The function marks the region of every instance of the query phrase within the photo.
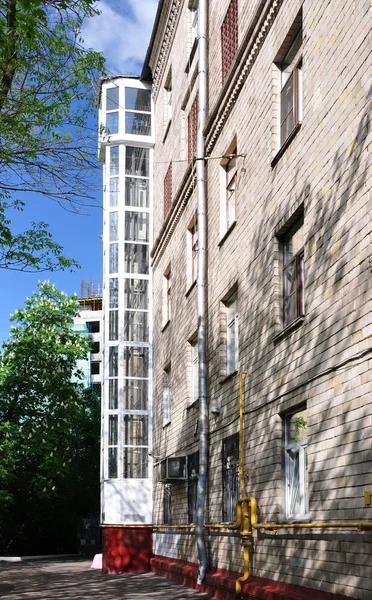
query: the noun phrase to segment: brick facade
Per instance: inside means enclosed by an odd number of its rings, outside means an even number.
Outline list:
[[[206,522],[222,522],[222,440],[239,431],[239,374],[226,375],[226,323],[224,304],[234,291],[237,297],[239,320],[239,371],[249,372],[244,382],[244,446],[246,494],[257,498],[260,523],[286,523],[286,473],[284,427],[286,416],[298,408],[307,407],[307,463],[306,510],[299,522],[372,521],[372,506],[364,504],[364,491],[372,491],[372,339],[371,218],[370,117],[372,61],[369,42],[371,11],[369,0],[314,3],[309,0],[239,0],[239,47],[226,81],[222,87],[221,26],[229,6],[228,0],[219,0],[209,11],[209,53],[208,120],[206,125],[208,234],[207,337],[208,404],[220,403],[220,414],[209,413],[210,442]],[[154,77],[156,144],[155,152],[153,278],[154,302],[154,456],[188,455],[198,450],[198,403],[191,404],[192,367],[190,342],[197,332],[196,289],[187,278],[187,233],[196,211],[196,192],[193,165],[188,162],[187,119],[197,91],[197,54],[189,58],[189,3],[165,1],[149,61]],[[372,593],[372,532],[341,528],[333,529],[287,529],[255,533],[251,575],[314,590],[314,599],[322,592],[369,600]],[[283,148],[279,149],[278,118],[283,64],[276,58],[289,49],[299,18],[302,25],[302,118]],[[283,329],[283,239],[299,214],[303,214],[304,262],[304,314]],[[243,555],[238,532],[209,533],[206,538],[211,567],[242,573]],[[237,156],[236,221],[225,232],[221,226],[221,161],[236,137]],[[198,561],[194,535],[185,529],[154,532],[154,555],[192,562]],[[188,523],[187,483],[172,484],[172,525]],[[172,318],[164,329],[162,321],[163,273],[172,263]],[[172,376],[172,421],[162,427],[163,370],[170,365]],[[164,138],[163,92],[168,71],[172,69],[172,122]],[[172,160],[173,203],[165,220],[162,202],[164,176]],[[163,486],[154,470],[154,525],[163,523]]]

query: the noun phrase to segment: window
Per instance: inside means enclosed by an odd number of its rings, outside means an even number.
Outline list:
[[[239,434],[234,434],[224,439],[222,443],[222,461],[223,493],[223,522],[235,522],[236,518],[236,505],[240,496],[239,481]]]
[[[306,508],[307,468],[307,414],[306,407],[302,407],[295,412],[288,414],[284,417],[285,435],[285,475],[286,497],[286,514],[287,518],[293,518],[303,516],[308,512]]]
[[[196,42],[198,34],[198,0],[192,0],[189,4],[190,15],[191,35],[191,48],[193,48],[194,44]]]
[[[129,134],[151,136],[151,90],[131,88],[125,87],[125,133]]]
[[[163,276],[163,327],[170,321],[171,317],[171,266],[169,265],[166,270]]]
[[[119,130],[119,89],[116,85],[116,87],[108,88],[106,90],[106,127],[109,134],[117,134]]]
[[[238,0],[231,0],[230,4],[221,27],[221,47],[222,69],[222,84],[224,83],[229,72],[236,55],[238,47]]]
[[[163,398],[163,426],[164,426],[171,422],[171,367],[166,368],[164,371]]]
[[[164,219],[167,216],[171,207],[172,201],[172,163],[170,163],[166,175],[164,179]]]
[[[196,523],[197,517],[197,491],[199,468],[199,452],[195,452],[195,453],[188,455],[187,467],[188,469],[188,521],[191,525],[191,523]]]
[[[199,382],[198,349],[198,339],[196,338],[190,343],[191,349],[191,379],[192,399],[192,403],[198,400],[199,396]]]
[[[304,235],[303,216],[298,220],[294,224],[282,238],[283,285],[283,324],[285,328],[299,317],[304,315]]]
[[[92,361],[91,364],[91,375],[99,375],[100,371],[100,361]]]
[[[228,375],[234,372],[238,369],[238,316],[237,295],[225,302],[226,318],[226,374]]]
[[[190,287],[196,281],[197,277],[197,267],[198,245],[198,231],[197,226],[196,215],[191,221],[187,231],[187,286]]]
[[[172,488],[171,484],[165,484],[163,487],[163,523],[167,525],[172,525]]]
[[[198,113],[198,95],[197,93],[192,104],[190,110],[188,117],[188,161],[192,160],[196,156],[197,140],[197,135]]]
[[[99,333],[100,329],[100,322],[98,321],[94,321],[92,322],[88,322],[86,323],[88,330],[89,333]]]
[[[167,78],[164,90],[165,94],[165,127],[168,127],[167,126],[172,119],[172,75],[171,71],[170,71],[167,77]]]
[[[91,351],[94,355],[95,354],[100,352],[100,342],[98,341],[93,341],[91,344]]]
[[[297,16],[274,60],[275,69],[274,90],[274,126],[275,138],[273,147],[276,153],[281,148],[285,149],[291,139],[302,121],[302,11],[300,11]],[[279,97],[279,104],[276,102]],[[278,156],[282,155],[279,151]]]

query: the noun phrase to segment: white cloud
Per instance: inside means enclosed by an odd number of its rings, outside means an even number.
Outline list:
[[[139,75],[149,42],[154,21],[158,0],[102,0],[97,4],[102,14],[98,16],[85,21],[82,32],[85,46],[101,52],[105,55],[107,63],[107,69],[109,73],[120,74],[132,74]]]

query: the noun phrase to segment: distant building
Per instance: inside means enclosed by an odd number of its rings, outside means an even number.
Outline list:
[[[89,337],[90,340],[91,350],[86,358],[78,361],[77,368],[83,372],[84,376],[83,384],[87,387],[94,387],[101,398],[102,377],[103,371],[103,323],[102,300],[102,282],[82,281],[81,290],[81,296],[78,300],[81,308],[78,316],[74,320],[74,329]]]

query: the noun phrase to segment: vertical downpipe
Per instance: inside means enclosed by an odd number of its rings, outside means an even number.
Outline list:
[[[198,86],[199,98],[196,155],[197,203],[198,248],[197,267],[197,303],[199,367],[198,371],[199,383],[199,474],[197,489],[197,505],[196,538],[199,562],[198,585],[203,582],[207,567],[207,557],[204,533],[204,512],[208,467],[208,419],[207,396],[206,349],[206,305],[207,263],[207,225],[206,202],[205,161],[205,148],[204,131],[206,123],[207,111],[207,0],[199,0],[198,15]]]

